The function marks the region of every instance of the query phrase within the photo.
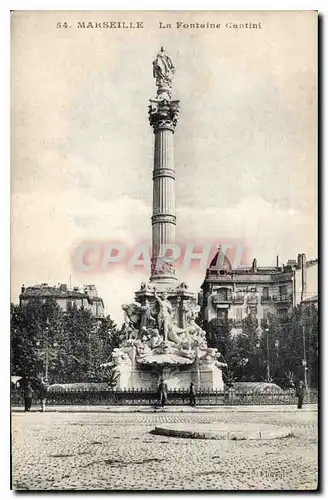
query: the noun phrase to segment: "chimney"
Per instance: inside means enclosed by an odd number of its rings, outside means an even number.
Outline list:
[[[23,294],[25,291],[25,287],[24,283],[21,287],[21,293]]]
[[[253,259],[252,267],[252,271],[253,273],[257,273],[257,259]]]
[[[278,270],[279,267],[279,255],[277,255],[276,258],[276,266]]]
[[[297,268],[300,269],[302,268],[302,254],[298,254],[297,259]]]

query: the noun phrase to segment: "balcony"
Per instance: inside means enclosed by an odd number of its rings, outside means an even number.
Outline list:
[[[256,296],[251,296],[247,297],[246,301],[248,305],[257,305],[258,303],[258,297]]]
[[[226,296],[218,294],[216,295],[212,295],[211,300],[213,304],[213,305],[222,304],[232,304],[232,299],[231,295],[226,295]]]
[[[233,297],[233,303],[236,304],[243,304],[244,302],[244,295],[242,294],[235,294]]]
[[[268,295],[262,295],[261,297],[261,301],[262,305],[264,303],[271,303],[273,301],[273,297]]]
[[[280,294],[282,295],[273,296],[273,301],[276,303],[285,303],[290,304],[292,301],[292,294]]]

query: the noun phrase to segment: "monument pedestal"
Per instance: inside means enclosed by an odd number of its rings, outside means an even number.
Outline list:
[[[159,367],[147,367],[140,365],[133,368],[122,367],[118,373],[116,390],[141,390],[156,391],[158,387],[161,377],[167,385],[168,390],[188,390],[191,382],[194,383],[196,390],[201,391],[223,391],[224,386],[221,369],[213,365],[212,367],[198,367],[197,360],[186,368],[182,367],[175,367],[159,369]]]

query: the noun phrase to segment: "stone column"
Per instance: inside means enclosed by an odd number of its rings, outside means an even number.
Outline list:
[[[175,208],[175,179],[174,156],[174,143],[173,139],[179,111],[179,101],[173,101],[169,99],[157,99],[150,101],[149,112],[149,120],[155,134],[154,157],[153,180],[153,204],[152,227],[152,256],[151,281],[158,281],[163,280],[167,283],[176,281],[174,268],[170,263],[161,262],[158,258],[163,245],[175,242],[175,227],[176,223]]]

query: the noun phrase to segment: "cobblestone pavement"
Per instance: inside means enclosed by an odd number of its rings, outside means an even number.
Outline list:
[[[309,490],[317,488],[317,412],[301,411],[294,412],[240,413],[231,412],[182,414],[164,413],[143,414],[67,413],[12,413],[12,474],[13,488],[17,490],[242,490],[274,489],[289,490]],[[156,424],[177,422],[209,423],[213,422],[238,423],[265,423],[292,427],[294,436],[280,439],[256,441],[215,441],[157,436],[149,433]]]

